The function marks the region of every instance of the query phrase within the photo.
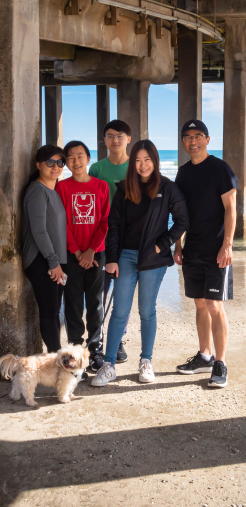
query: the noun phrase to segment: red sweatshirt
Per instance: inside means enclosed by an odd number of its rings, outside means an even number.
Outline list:
[[[83,252],[90,248],[99,253],[105,249],[105,239],[108,227],[109,203],[109,188],[107,183],[92,176],[90,181],[86,183],[81,183],[74,180],[70,177],[57,183],[56,189],[62,201],[66,211],[67,221],[67,248],[72,254],[79,250]]]

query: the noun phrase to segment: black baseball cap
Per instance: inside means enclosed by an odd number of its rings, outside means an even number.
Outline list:
[[[202,132],[207,136],[209,136],[208,130],[206,126],[202,121],[198,120],[189,120],[191,121],[187,121],[183,126],[181,132],[181,137],[184,135],[187,130],[197,130]]]

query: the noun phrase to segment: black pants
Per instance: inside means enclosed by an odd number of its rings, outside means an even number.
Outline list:
[[[49,352],[55,352],[61,348],[60,339],[60,325],[59,314],[64,286],[51,280],[50,276],[47,273],[49,269],[48,264],[40,252],[39,252],[31,264],[25,269],[25,273],[32,285],[37,303],[39,308],[40,324],[40,330],[42,338]]]
[[[83,321],[84,297],[86,305],[86,326],[88,333],[88,341],[96,333],[94,340],[89,346],[89,350],[95,352],[101,352],[103,347],[103,332],[102,328],[103,312],[103,295],[105,271],[105,252],[97,252],[94,257],[98,263],[98,267],[94,266],[90,269],[86,270],[79,265],[75,255],[67,251],[68,263],[64,266],[64,270],[68,277],[64,292],[65,308],[65,314],[67,326],[68,337],[68,341],[74,344],[82,344],[85,330],[85,325]]]

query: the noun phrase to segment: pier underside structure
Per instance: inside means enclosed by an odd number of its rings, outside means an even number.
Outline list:
[[[45,86],[46,142],[62,145],[62,98],[61,87],[68,85],[97,85],[98,158],[103,158],[107,155],[102,136],[102,128],[109,118],[109,86],[117,88],[117,101],[118,117],[130,124],[133,133],[132,142],[148,137],[148,91],[150,84],[179,83],[178,123],[179,127],[191,117],[201,119],[202,82],[224,82],[224,158],[232,167],[239,178],[237,237],[244,237],[246,232],[245,189],[245,155],[246,17],[245,2],[238,0],[158,0],[8,0],[0,0],[1,15],[0,20],[0,125],[1,129],[0,152],[0,355],[11,352],[21,355],[30,354],[41,350],[41,341],[38,329],[38,313],[32,290],[23,273],[21,263],[21,206],[26,185],[31,172],[35,169],[34,159],[35,153],[41,142],[40,127],[41,121],[41,89]],[[179,165],[187,161],[184,152],[179,149]]]

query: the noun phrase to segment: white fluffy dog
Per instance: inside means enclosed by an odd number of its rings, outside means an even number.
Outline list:
[[[81,379],[82,373],[89,363],[89,351],[79,345],[74,346],[69,344],[65,347],[60,349],[57,353],[42,354],[20,358],[11,354],[6,355],[0,358],[0,371],[3,377],[9,379],[13,380],[10,398],[16,401],[21,398],[21,394],[24,396],[26,404],[33,407],[38,406],[34,399],[35,388],[39,383],[47,386],[56,387],[59,401],[63,403],[68,403],[74,397],[73,392],[78,383]]]

